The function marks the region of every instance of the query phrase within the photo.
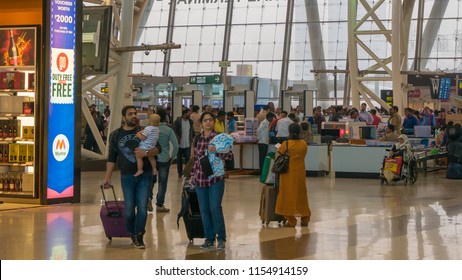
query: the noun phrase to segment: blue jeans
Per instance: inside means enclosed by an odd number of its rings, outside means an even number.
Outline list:
[[[160,207],[164,206],[166,192],[170,166],[170,162],[159,162],[158,160],[157,165],[158,174],[157,176],[158,190],[156,198],[156,206]],[[153,194],[154,182],[149,189],[149,198],[153,199]]]
[[[196,191],[200,208],[203,225],[205,236],[208,240],[215,240],[215,236],[219,240],[226,241],[226,232],[224,218],[222,208],[222,201],[224,193],[225,182],[224,180],[216,182],[213,186],[208,187],[204,187],[196,186]]]
[[[182,160],[184,155],[185,160],[185,164],[189,161],[191,154],[191,148],[189,147],[186,148],[179,148],[177,158],[177,167],[178,175],[182,175],[183,169],[183,162]]]
[[[133,234],[140,233],[144,234],[147,218],[147,205],[149,190],[153,183],[153,175],[149,172],[145,172],[136,178],[133,174],[121,174],[121,181],[123,193],[124,195],[125,205],[126,227],[129,233]]]

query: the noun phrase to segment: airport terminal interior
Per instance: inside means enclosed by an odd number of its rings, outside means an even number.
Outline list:
[[[23,0],[1,2],[0,11],[0,181],[0,260],[462,260],[462,183],[462,0],[285,0]],[[205,238],[189,239],[180,212],[185,178],[178,176],[176,159],[172,158],[164,206],[171,211],[149,211],[143,249],[135,237],[135,247],[129,237],[106,237],[99,211],[105,208],[100,186],[104,181],[110,134],[129,121],[121,112],[124,105],[133,105],[137,113],[136,125],[144,128],[153,114],[166,112],[168,125],[190,113],[187,108],[196,108],[219,115],[230,113],[222,128],[233,141],[234,169],[226,171],[225,190],[222,204],[227,236],[225,248],[201,248]],[[262,216],[263,197],[275,188],[273,171],[274,153],[266,153],[265,164],[260,163],[261,144],[269,141],[268,151],[276,152],[275,142],[284,144],[283,124],[300,123],[307,146],[303,169],[311,216],[308,226],[266,220]],[[117,201],[123,201],[120,172],[117,168],[112,177]],[[262,124],[270,111],[278,118],[264,130]],[[406,147],[402,154],[390,155],[391,147]],[[172,134],[186,150],[188,139]],[[132,146],[121,147],[133,159]],[[172,156],[172,141],[166,148]]]
[[[1,238],[6,241],[0,243],[0,259],[11,259],[136,260],[142,259],[157,260],[259,260],[297,260],[305,259],[318,260],[461,260],[461,243],[462,191],[460,181],[446,179],[443,172],[428,174],[413,185],[380,186],[379,179],[337,179],[329,177],[307,177],[306,181],[312,216],[308,227],[285,228],[275,221],[263,226],[258,214],[262,187],[256,176],[244,176],[232,177],[226,181],[223,209],[228,237],[226,251],[200,249],[203,239],[196,239],[190,244],[182,219],[177,228],[177,214],[181,207],[181,196],[182,180],[170,175],[165,206],[171,209],[169,213],[149,213],[145,238],[146,250],[134,249],[129,238],[113,238],[111,242],[106,238],[99,215],[102,197],[98,185],[105,174],[101,172],[83,172],[82,177],[82,203],[62,204],[15,210],[0,211]],[[175,165],[170,173],[175,175]],[[117,192],[121,198],[120,185]]]

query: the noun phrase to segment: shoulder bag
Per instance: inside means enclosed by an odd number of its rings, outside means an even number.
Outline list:
[[[278,174],[282,174],[287,172],[288,170],[289,164],[288,145],[288,140],[286,140],[286,151],[275,159],[274,164],[271,170],[273,173]]]

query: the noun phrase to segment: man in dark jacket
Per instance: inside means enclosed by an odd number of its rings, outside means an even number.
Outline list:
[[[194,135],[193,121],[190,119],[191,111],[190,109],[184,109],[182,112],[182,116],[176,119],[173,124],[173,129],[176,135],[178,142],[179,146],[177,158],[177,165],[178,177],[181,178],[183,170],[183,156],[185,160],[185,165],[189,161],[191,154],[191,144],[193,140]]]

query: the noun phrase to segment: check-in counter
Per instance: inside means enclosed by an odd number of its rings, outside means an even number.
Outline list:
[[[305,157],[305,162],[306,176],[325,176],[330,170],[330,166],[328,146],[327,144],[322,144],[320,145],[308,145],[308,151]]]
[[[386,149],[390,149],[390,147],[378,146],[366,146],[344,145],[333,145],[331,154],[332,170],[337,178],[378,178],[384,157],[387,153]]]
[[[235,142],[233,148],[235,167],[236,171],[229,174],[255,174],[251,171],[259,171],[259,160],[258,143],[252,142]],[[305,157],[305,167],[307,176],[325,176],[330,170],[330,165],[328,151],[328,145],[324,144],[319,145],[309,145],[307,154]],[[276,152],[274,145],[269,145],[268,152]]]
[[[234,164],[235,169],[242,170],[259,170],[258,144],[255,142],[234,142],[233,149],[232,151],[234,156]]]

